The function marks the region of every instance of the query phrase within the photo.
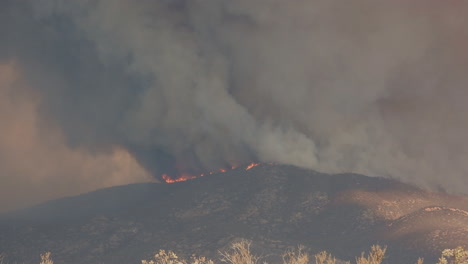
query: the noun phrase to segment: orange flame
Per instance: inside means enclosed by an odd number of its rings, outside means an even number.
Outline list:
[[[198,177],[193,175],[182,175],[177,178],[174,179],[166,174],[163,174],[162,176],[163,180],[167,183],[173,183],[178,182],[185,181],[196,178]],[[197,176],[199,177],[201,177],[205,175],[202,175],[204,174]]]
[[[211,175],[217,173],[223,173],[227,172],[227,169],[223,168],[222,168],[217,171],[213,171],[197,175],[182,174],[176,178],[173,178],[166,174],[162,174],[162,179],[167,183],[172,183],[185,181],[201,177],[208,175]],[[261,164],[259,163],[251,163],[245,167],[246,171],[251,169]],[[239,167],[237,166],[231,166],[232,171],[233,170]],[[273,163],[268,163],[271,164]]]
[[[253,163],[249,164],[246,168],[246,170],[248,170],[252,169],[252,168],[257,166],[261,164],[259,163]]]

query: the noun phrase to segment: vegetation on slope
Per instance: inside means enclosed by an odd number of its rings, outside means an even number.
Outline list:
[[[250,249],[250,242],[243,240],[239,242],[233,243],[229,251],[220,252],[221,257],[219,261],[229,264],[255,264],[260,263],[260,257],[253,254]],[[323,251],[316,254],[311,258],[303,249],[303,247],[299,247],[296,251],[287,251],[283,256],[283,264],[337,264],[337,259],[327,252]],[[162,250],[154,256],[154,260],[142,260],[142,264],[213,264],[214,262],[205,258],[192,256],[191,260],[179,259],[174,252]],[[444,250],[437,264],[468,264],[468,251],[461,247]],[[386,248],[374,244],[368,254],[362,252],[360,256],[355,259],[355,264],[381,264],[385,257]],[[423,264],[423,259],[419,258],[416,263]],[[349,261],[345,264],[352,264]]]
[[[233,243],[228,251],[219,252],[221,256],[220,261],[229,264],[259,264],[261,258],[252,253],[250,247],[251,243],[245,239],[239,242]],[[311,258],[308,253],[304,252],[304,248],[301,246],[296,250],[292,250],[288,251],[283,254],[283,264],[338,264],[337,259],[329,253],[325,251],[320,252],[316,254]],[[153,260],[142,260],[141,264],[213,264],[215,262],[202,256],[193,256],[188,260],[179,257],[172,251],[161,250],[155,255]],[[468,264],[468,251],[462,247],[458,247],[454,249],[445,249],[442,253],[437,264]],[[355,261],[356,264],[381,264],[385,257],[386,248],[374,244],[367,255],[363,252]],[[40,264],[54,264],[50,251],[40,255],[41,260]],[[415,264],[423,264],[423,259],[419,258]],[[4,264],[2,256],[0,254],[0,264]],[[352,264],[348,260],[345,264]],[[261,263],[267,264],[265,261]]]

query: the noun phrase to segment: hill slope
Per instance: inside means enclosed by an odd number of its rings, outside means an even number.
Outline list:
[[[11,213],[0,218],[0,252],[7,253],[7,260],[30,263],[36,263],[40,252],[52,251],[56,263],[80,264],[105,263],[139,263],[140,259],[148,258],[159,249],[170,249],[183,254],[195,253],[217,258],[217,252],[239,238],[253,239],[255,252],[272,257],[290,247],[301,244],[313,251],[326,250],[343,259],[352,259],[375,243],[389,246],[388,263],[414,263],[418,256],[424,256],[428,260],[434,259],[443,248],[461,245],[468,246],[468,198],[428,192],[388,179],[374,178],[353,174],[327,175],[290,166],[274,165],[261,165],[247,171],[239,169],[174,184],[136,184],[105,189],[82,195],[48,202],[29,209]]]

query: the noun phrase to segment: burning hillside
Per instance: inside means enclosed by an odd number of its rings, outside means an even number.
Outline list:
[[[373,244],[388,245],[388,263],[415,263],[418,257],[425,257],[427,263],[435,263],[442,249],[468,245],[468,197],[455,196],[430,192],[391,180],[352,174],[330,175],[291,166],[263,164],[251,164],[222,172],[218,171],[209,176],[194,177],[183,184],[138,184],[105,189],[84,195],[49,202],[27,210],[7,215],[0,219],[0,252],[5,252],[10,263],[34,263],[40,253],[51,251],[57,263],[80,264],[115,263],[138,263],[142,258],[150,257],[159,249],[169,249],[217,258],[218,250],[224,249],[239,238],[252,239],[255,252],[270,256],[281,254],[290,246],[303,245],[312,253],[325,249],[341,259],[352,259]],[[280,259],[269,263],[282,262]]]
[[[184,174],[182,174],[176,177],[172,177],[166,174],[164,174],[161,176],[163,180],[167,183],[172,183],[185,181],[197,178],[206,176],[207,175],[212,175],[218,173],[224,173],[228,171],[229,170],[233,170],[241,168],[237,166],[231,166],[231,168],[230,169],[222,168],[217,171],[212,171],[207,173],[203,173],[198,175]],[[257,166],[261,164],[259,163],[253,163],[253,162],[243,167],[243,169],[248,170],[252,169],[252,168]],[[274,163],[267,163],[271,165]]]

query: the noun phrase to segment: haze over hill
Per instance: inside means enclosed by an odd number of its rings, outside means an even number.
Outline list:
[[[272,263],[278,263],[281,254],[288,248],[303,244],[312,254],[325,249],[341,259],[352,260],[363,251],[367,251],[372,244],[388,245],[387,263],[415,263],[418,257],[425,257],[425,263],[434,263],[442,249],[468,245],[468,197],[429,192],[388,179],[351,174],[328,175],[291,166],[277,165],[260,165],[248,170],[242,168],[173,184],[148,183],[116,187],[54,201],[6,215],[0,218],[0,252],[5,252],[10,263],[36,263],[40,252],[51,251],[56,263],[78,264],[117,263],[139,263],[141,259],[148,259],[160,249],[171,249],[182,255],[194,253],[218,259],[218,250],[223,250],[232,242],[242,238],[252,239],[255,253],[265,256]]]
[[[161,175],[197,174],[252,162],[276,162],[333,173],[350,172],[397,178],[425,188],[442,189],[452,193],[467,193],[468,147],[466,114],[468,110],[467,1],[461,1],[285,0],[82,0],[2,0],[0,6],[0,210],[4,211],[39,201],[116,185],[160,179]]]

